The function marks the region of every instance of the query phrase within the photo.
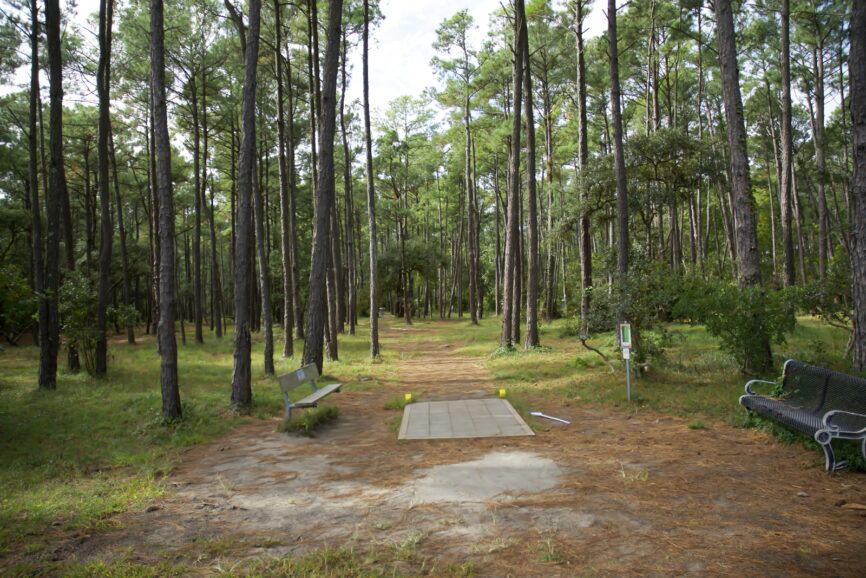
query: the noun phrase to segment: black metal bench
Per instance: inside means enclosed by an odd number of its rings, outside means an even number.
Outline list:
[[[301,408],[316,407],[319,401],[335,391],[339,392],[342,384],[338,383],[329,384],[321,387],[317,385],[317,381],[320,377],[317,366],[312,363],[290,373],[278,376],[278,382],[282,391],[286,409],[286,418],[291,419],[292,408]],[[312,389],[311,394],[293,403],[289,396],[289,392],[307,383],[311,383]]]
[[[836,460],[831,444],[834,438],[855,440],[863,439],[861,450],[866,459],[866,380],[824,368],[814,366],[791,359],[784,364],[782,384],[761,380],[752,380],[745,384],[746,394],[740,397],[740,403],[748,410],[768,417],[792,429],[809,434],[821,445],[825,453],[827,472],[845,468],[849,464],[844,460]],[[775,386],[773,398],[753,392],[752,386],[761,383]]]

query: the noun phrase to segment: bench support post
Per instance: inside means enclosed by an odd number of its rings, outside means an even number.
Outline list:
[[[834,472],[846,468],[848,464],[847,460],[836,461],[835,454],[831,444],[833,437],[827,430],[819,430],[815,435],[815,439],[821,446],[825,454],[825,467],[827,472]],[[864,449],[866,449],[866,440],[864,440]]]

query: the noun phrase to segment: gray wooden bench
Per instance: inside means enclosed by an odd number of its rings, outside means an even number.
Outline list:
[[[824,368],[814,366],[791,359],[785,363],[781,384],[760,380],[749,381],[745,386],[746,394],[740,397],[740,402],[748,411],[764,415],[790,428],[810,435],[821,445],[825,453],[827,472],[846,468],[846,460],[836,460],[831,444],[833,439],[863,440],[861,450],[866,459],[866,380]],[[775,386],[772,397],[755,393],[751,387],[761,383]]]
[[[333,383],[321,387],[316,383],[320,376],[316,364],[309,364],[290,373],[278,376],[278,382],[282,391],[286,409],[286,418],[291,419],[292,408],[303,408],[316,407],[319,401],[336,391],[340,391],[342,383]],[[312,390],[311,394],[293,403],[289,396],[289,392],[308,383],[312,385]]]

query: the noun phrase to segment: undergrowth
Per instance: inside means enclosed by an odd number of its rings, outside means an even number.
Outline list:
[[[339,414],[339,407],[331,405],[321,405],[317,407],[305,409],[300,415],[296,415],[289,419],[284,420],[277,430],[285,433],[290,432],[295,432],[307,435],[311,435],[319,428],[326,424],[335,420]]]

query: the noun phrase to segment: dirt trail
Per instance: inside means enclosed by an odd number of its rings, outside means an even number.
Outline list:
[[[641,411],[633,413],[536,399],[532,407],[571,419],[574,425],[537,432],[536,437],[397,442],[393,422],[399,413],[382,409],[385,400],[408,389],[429,400],[492,395],[496,385],[480,359],[460,357],[446,344],[403,339],[424,329],[386,327],[386,346],[401,353],[398,382],[363,391],[346,391],[330,398],[342,411],[336,423],[311,440],[275,433],[276,419],[240,427],[217,443],[193,448],[169,479],[168,497],[154,511],[121,515],[122,529],[91,536],[63,555],[84,559],[128,556],[130,547],[142,561],[201,558],[204,545],[229,540],[232,550],[210,555],[237,558],[291,554],[325,546],[398,551],[408,573],[418,573],[448,562],[474,561],[481,576],[662,575],[693,573],[720,575],[861,575],[866,567],[866,518],[863,513],[836,507],[841,500],[866,504],[864,475],[847,473],[829,476],[811,465],[815,456],[801,447],[779,445],[760,432],[717,425],[690,431],[682,419]],[[502,484],[501,467],[513,474],[537,474],[535,485],[512,491]],[[466,477],[462,493],[445,491],[456,475]]]

